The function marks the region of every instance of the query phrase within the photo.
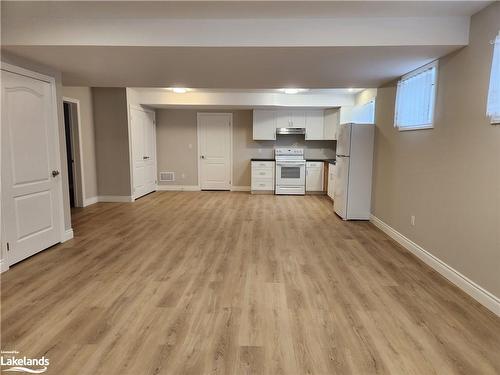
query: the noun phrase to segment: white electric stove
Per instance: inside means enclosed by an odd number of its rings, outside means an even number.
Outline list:
[[[301,148],[276,148],[275,151],[276,173],[276,183],[275,194],[300,195],[305,195],[305,173],[306,161],[304,158],[304,150]]]

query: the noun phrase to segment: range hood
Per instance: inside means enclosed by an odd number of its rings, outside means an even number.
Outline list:
[[[286,127],[284,128],[276,128],[276,134],[281,135],[303,135],[306,133],[306,129],[304,128],[298,128]]]

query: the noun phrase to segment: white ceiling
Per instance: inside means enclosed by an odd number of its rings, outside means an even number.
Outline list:
[[[224,108],[229,109],[283,107],[329,108],[353,105],[357,94],[360,90],[337,89],[315,89],[295,94],[286,94],[278,90],[262,89],[248,90],[212,89],[208,90],[202,89],[191,89],[187,93],[179,94],[164,88],[127,88],[127,96],[130,103],[145,105],[156,108]],[[367,96],[373,95],[371,89]]]
[[[470,16],[484,7],[492,1],[387,1],[341,1],[335,0],[331,1],[277,0],[272,1],[252,0],[248,1],[232,0],[214,1],[210,0],[194,1],[190,0],[172,1],[157,0],[149,1],[122,0],[110,1],[91,1],[83,1],[79,0],[67,1],[17,1],[2,1],[2,9],[8,13],[10,17],[46,17],[51,18],[66,17],[119,18],[270,18],[305,18],[386,17],[415,17]]]
[[[62,71],[64,85],[151,87],[181,86],[207,88],[252,89],[290,87],[320,88],[345,87],[375,87],[468,44],[470,16],[488,4],[484,1],[339,1],[168,1],[160,2],[128,1],[124,2],[108,1],[95,2],[75,1],[2,2],[2,51],[53,67]]]

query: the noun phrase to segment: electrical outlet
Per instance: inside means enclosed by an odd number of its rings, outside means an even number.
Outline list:
[[[188,148],[191,149],[192,149],[193,145],[190,143],[189,145],[188,143]]]
[[[410,218],[411,225],[414,226],[415,226],[415,217],[413,214]]]

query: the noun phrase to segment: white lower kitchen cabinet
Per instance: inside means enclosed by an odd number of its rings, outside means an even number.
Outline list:
[[[306,192],[323,192],[323,188],[324,182],[323,178],[324,172],[323,167],[324,169],[324,162],[320,161],[307,161],[306,164]]]
[[[257,161],[251,161],[251,193],[274,193],[275,187],[275,161],[263,161],[259,160]]]

